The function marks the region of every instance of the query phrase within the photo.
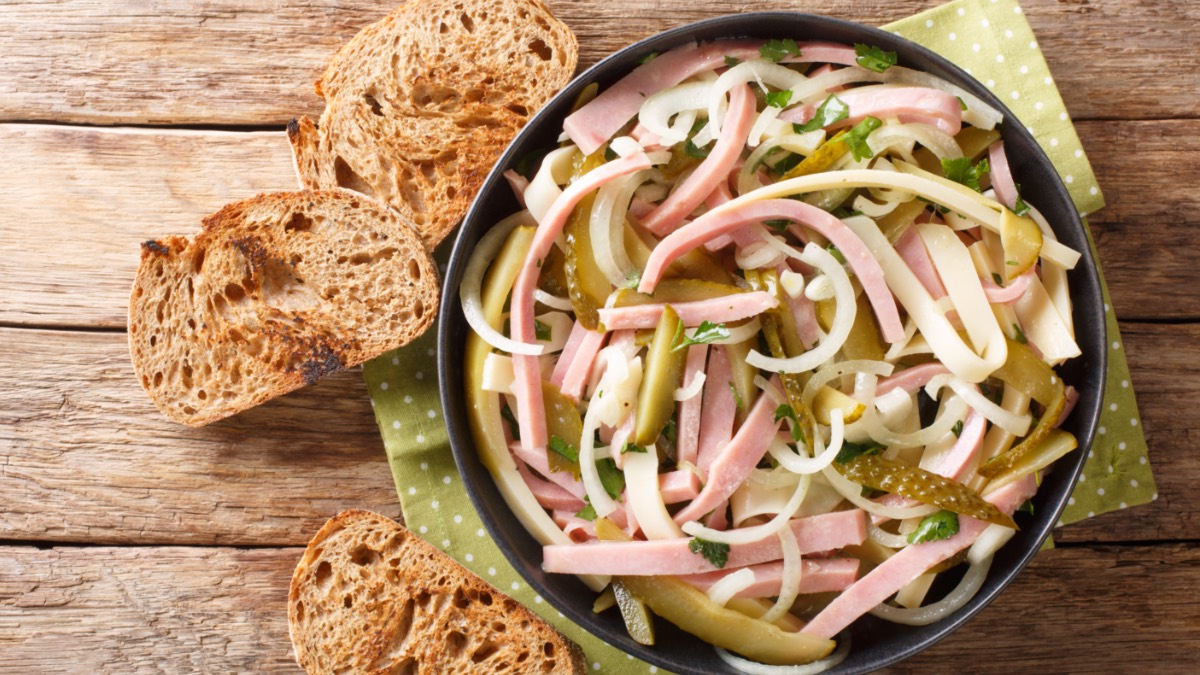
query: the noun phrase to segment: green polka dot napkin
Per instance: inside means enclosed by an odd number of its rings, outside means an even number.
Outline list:
[[[412,344],[370,362],[363,368],[408,526],[488,581],[543,616],[584,647],[591,669],[608,673],[653,673],[659,670],[606,645],[566,619],[534,593],[515,572],[486,533],[465,492],[452,458],[439,402],[435,366],[435,330]],[[1081,213],[1091,213],[1104,206],[1103,197],[1030,28],[1014,0],[959,0],[885,27],[932,49],[961,65],[1000,96],[1035,135],[1057,167]],[[1106,404],[1098,437],[1062,523],[1069,523],[1116,509],[1146,503],[1157,496],[1147,459],[1147,450],[1115,318],[1106,303],[1108,332],[1111,343]]]

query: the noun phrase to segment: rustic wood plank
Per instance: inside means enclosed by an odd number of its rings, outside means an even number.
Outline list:
[[[297,672],[291,659],[286,620],[286,595],[291,571],[301,552],[299,548],[252,550],[216,548],[64,548],[0,547],[0,646],[5,668],[15,672],[151,672],[184,670],[207,672]],[[1187,592],[1162,593],[1162,589],[1191,589],[1200,584],[1200,552],[1185,545],[1143,547],[1085,547],[1055,550],[1042,554],[994,604],[944,642],[889,673],[961,673],[966,663],[971,673],[1052,672],[1126,672],[1152,653],[1154,673],[1191,673],[1200,643],[1200,607]]]
[[[57,3],[4,4],[4,24],[21,28],[6,32],[0,52],[0,120],[34,120],[104,124],[284,124],[292,115],[320,113],[321,105],[311,86],[332,54],[361,27],[381,17],[394,6],[365,0],[293,0],[265,4],[246,0],[158,3],[107,3],[96,0],[75,0]],[[1023,5],[1073,114],[1079,118],[1154,118],[1195,115],[1194,93],[1200,89],[1200,76],[1192,66],[1193,27],[1200,22],[1200,7],[1186,0],[1082,1],[1027,0]],[[618,3],[595,0],[557,1],[549,3],[556,14],[575,30],[581,41],[581,65],[586,66],[620,47],[664,29],[724,13],[745,11],[745,6],[730,0],[634,0]],[[753,8],[810,11],[879,26],[941,3],[928,0],[762,0]],[[1129,96],[1129,82],[1137,82],[1138,96]]]
[[[302,545],[333,512],[353,506],[371,508],[396,518],[400,508],[361,374],[357,369],[332,376],[319,384],[206,428],[190,429],[169,421],[155,410],[133,374],[123,333],[49,332],[0,327],[0,469],[0,539],[126,543]]]
[[[0,142],[8,161],[0,164],[0,184],[9,188],[0,223],[0,323],[24,325],[124,327],[128,295],[138,258],[138,243],[154,236],[195,232],[201,218],[229,201],[267,190],[294,188],[290,154],[282,134],[106,129],[0,123]],[[1197,317],[1200,295],[1192,253],[1200,243],[1200,196],[1164,176],[1200,176],[1200,119],[1128,123],[1090,122],[1078,125],[1110,204],[1093,218],[1094,231],[1119,316],[1135,318]]]
[[[6,186],[5,207],[0,214],[0,323],[123,327],[126,322],[129,290],[138,264],[140,241],[168,234],[190,234],[199,229],[201,218],[228,202],[265,191],[296,188],[289,146],[283,133],[194,132],[127,129],[116,130],[42,125],[0,125],[0,144],[6,160],[0,163],[0,185]]]

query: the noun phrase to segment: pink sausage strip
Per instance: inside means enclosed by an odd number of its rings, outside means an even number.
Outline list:
[[[551,375],[550,382],[560,389],[568,369],[573,361],[586,332],[582,324],[576,321],[560,354]]]
[[[931,362],[911,367],[880,380],[876,388],[876,397],[882,396],[896,389],[902,389],[911,393],[924,386],[935,376],[945,374],[950,374],[950,370],[939,362]]]
[[[718,505],[709,516],[705,526],[711,529],[723,531],[727,529],[729,525],[727,517],[728,506],[728,502],[726,501]]]
[[[935,565],[946,560],[972,544],[989,523],[961,515],[959,533],[947,539],[910,546],[901,550],[847,589],[802,629],[803,633],[832,638],[852,622],[882,602]],[[1037,491],[1033,474],[991,493],[985,498],[1004,512],[1010,514]]]
[[[772,438],[780,426],[780,422],[774,420],[775,402],[768,396],[760,396],[742,425],[730,441],[719,452],[708,473],[708,481],[698,497],[675,515],[674,520],[680,524],[700,519],[722,502],[728,499],[747,477],[764,455]]]
[[[665,504],[674,504],[694,499],[700,493],[701,485],[699,478],[694,472],[685,469],[666,472],[659,475],[659,489]]]
[[[934,300],[939,300],[947,294],[943,283],[926,248],[915,227],[909,227],[895,244],[896,251],[929,293]]]
[[[668,51],[643,64],[566,118],[564,129],[572,141],[586,154],[592,154],[637,114],[645,98],[682,82],[693,75],[724,66],[724,56],[752,50],[756,53],[762,41],[719,41],[703,45],[691,44]]]
[[[799,593],[804,594],[841,591],[853,584],[857,577],[860,564],[858,560],[845,558],[803,559]],[[755,572],[755,583],[736,594],[734,598],[764,598],[778,596],[782,585],[783,561],[776,561],[749,567]],[[705,592],[714,584],[735,571],[723,571],[683,576],[681,579]]]
[[[1011,173],[1004,146],[1002,141],[997,141],[989,147],[990,180],[998,200],[1011,210],[1015,208],[1019,194]]]
[[[731,385],[732,372],[725,347],[718,347],[713,349],[709,359],[708,371],[703,393],[702,409],[704,413],[700,423],[697,456],[695,463],[701,474],[706,480],[712,464],[719,455],[722,448],[732,439],[736,413],[736,403]]]
[[[643,227],[660,236],[673,230],[713,192],[717,185],[725,181],[745,146],[749,132],[755,118],[755,98],[748,84],[742,84],[733,89],[730,96],[729,111],[712,151],[688,177],[679,188],[675,190],[652,212],[643,219]]]
[[[698,301],[671,304],[686,327],[697,327],[704,321],[719,323],[734,321],[755,316],[778,305],[778,298],[763,291],[736,293],[721,297]],[[654,328],[666,305],[652,304],[605,308],[598,310],[600,320],[608,330]],[[522,421],[522,432],[526,429]]]
[[[641,152],[606,163],[584,175],[565,189],[548,210],[535,233],[528,256],[515,282],[512,295],[510,322],[513,340],[534,345],[536,339],[534,325],[534,296],[540,263],[547,255],[576,205],[588,194],[609,181],[652,166],[645,154]],[[542,399],[539,357],[513,354],[515,379],[514,386],[519,424],[521,428],[521,443],[524,448],[544,452],[547,441]]]
[[[860,238],[836,217],[823,210],[803,202],[789,199],[767,199],[732,207],[721,207],[705,214],[664,238],[653,250],[647,262],[638,290],[644,293],[651,293],[674,260],[707,241],[722,234],[732,233],[747,225],[774,219],[794,220],[823,235],[838,247],[861,282],[879,321],[884,338],[891,343],[903,338],[904,332],[895,301],[886,283],[881,266]],[[794,230],[798,237],[804,234]]]
[[[551,483],[561,488],[581,501],[586,493],[582,483],[574,478],[569,472],[561,471],[550,471],[548,457],[544,451],[540,453],[535,450],[526,449],[518,442],[512,442],[509,450],[520,460],[519,464],[527,465]]]
[[[981,278],[983,289],[987,298],[990,303],[1010,304],[1014,303],[1024,295],[1036,273],[1035,265],[1015,279],[1007,286],[998,286],[992,279]]]
[[[574,516],[562,518],[560,523],[560,517],[557,511],[554,519],[569,539],[577,543],[582,543],[596,539],[596,537],[593,523]]]
[[[575,513],[583,508],[584,504],[582,499],[557,485],[538,478],[532,474],[522,461],[517,463],[518,472],[537,500],[540,505],[546,508],[561,510],[567,510]]]
[[[677,458],[679,462],[696,463],[701,422],[701,405],[703,398],[702,394],[679,403],[677,446]],[[683,387],[690,386],[698,375],[704,372],[709,350],[705,343],[689,346],[684,370]]]
[[[954,445],[922,467],[929,471],[959,481],[968,468],[974,466],[974,461],[981,449],[986,433],[986,419],[974,409],[970,409],[963,423],[962,429]]]
[[[525,206],[524,192],[529,187],[529,180],[522,176],[513,169],[509,169],[502,174],[510,186],[519,204],[523,207]]]
[[[952,136],[958,134],[961,129],[961,105],[954,95],[936,89],[920,87],[899,87],[879,89],[853,90],[841,93],[838,98],[849,106],[849,118],[829,127],[836,128],[855,125],[869,115],[878,118],[896,117],[902,121],[929,124]],[[780,115],[779,119],[789,122],[806,123],[815,113],[818,103],[814,103],[790,109]]]
[[[577,545],[549,545],[544,547],[543,570],[552,573],[632,575],[638,576],[703,574],[717,569],[701,555],[691,552],[688,547],[689,538],[622,542],[609,541]],[[863,510],[850,510],[791,520],[789,525],[796,536],[802,554],[841,548],[862,543],[866,537],[866,524]],[[778,537],[773,535],[749,544],[731,544],[725,570],[782,559],[782,551]]]
[[[561,389],[563,394],[575,400],[579,400],[582,396],[599,353],[606,341],[608,334],[591,331],[584,329],[584,336],[572,360],[568,366],[563,380]]]

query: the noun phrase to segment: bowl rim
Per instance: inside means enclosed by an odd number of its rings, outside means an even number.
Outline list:
[[[608,644],[649,663],[681,673],[736,673],[714,656],[702,670],[666,658],[660,649],[639,646],[626,636],[603,628],[589,608],[559,601],[558,593],[527,571],[527,563],[507,540],[495,514],[488,509],[481,489],[496,491],[495,485],[480,486],[467,477],[479,462],[464,411],[461,380],[455,377],[455,325],[462,317],[457,288],[477,236],[500,219],[485,211],[489,195],[505,186],[502,173],[525,153],[524,145],[548,123],[566,116],[565,101],[572,100],[592,81],[607,86],[636,66],[633,57],[690,43],[749,37],[761,22],[777,22],[777,39],[815,40],[823,29],[854,34],[866,42],[901,52],[901,63],[917,59],[930,63],[919,70],[933,71],[992,105],[1004,115],[1003,132],[1007,141],[1011,133],[1027,145],[1027,165],[1047,171],[1053,179],[1038,188],[1050,193],[1037,201],[1044,206],[1048,199],[1066,205],[1067,222],[1053,222],[1055,233],[1081,231],[1084,244],[1079,264],[1071,272],[1072,300],[1079,294],[1085,302],[1075,302],[1075,324],[1083,311],[1097,310],[1103,305],[1097,268],[1086,227],[1056,169],[1033,136],[998,97],[953,62],[927,48],[896,33],[839,18],[801,12],[769,11],[721,15],[671,28],[622,47],[579,74],[532,117],[504,151],[483,182],[456,235],[443,282],[443,296],[438,315],[437,362],[441,400],[454,459],[473,506],[505,558],[537,593],[568,619]],[[1080,447],[1056,463],[1053,479],[1064,486],[1054,494],[1037,495],[1048,500],[1041,515],[1034,516],[1033,534],[1008,565],[990,570],[986,584],[972,600],[950,616],[914,632],[921,634],[878,658],[856,662],[853,646],[847,660],[827,673],[863,673],[897,663],[941,641],[989,605],[1034,558],[1062,514],[1092,445],[1102,407],[1107,374],[1106,325],[1102,311],[1089,330],[1098,331],[1100,349],[1072,361],[1087,360],[1086,371],[1097,378],[1095,403],[1086,409],[1078,405],[1071,418]],[[1011,541],[1001,552],[1013,554]],[[533,539],[518,523],[521,535]]]

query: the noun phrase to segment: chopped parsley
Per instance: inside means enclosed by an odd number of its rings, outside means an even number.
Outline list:
[[[620,453],[622,454],[631,453],[647,453],[648,451],[646,447],[637,445],[631,442],[626,442]]]
[[[1028,341],[1026,336],[1021,328],[1018,324],[1014,323],[1012,327],[1014,332],[1014,339],[1019,343],[1023,345],[1027,345]]]
[[[600,480],[606,493],[614,499],[618,498],[625,487],[625,479],[624,474],[621,470],[617,468],[615,462],[610,457],[596,462],[596,465]]]
[[[882,126],[882,121],[872,116],[867,116],[841,138],[849,146],[855,161],[873,157],[874,155],[867,142],[867,137],[875,130]]]
[[[660,435],[670,444],[675,444],[677,440],[677,427],[675,419],[672,416],[668,421]]]
[[[767,42],[760,47],[760,55],[765,59],[777,63],[783,60],[789,56],[793,56],[797,57],[801,56],[801,51],[796,42],[791,39],[784,39],[782,40],[771,40]]]
[[[881,73],[898,63],[897,53],[885,51],[878,47],[859,43],[854,45],[858,64],[866,69]]]
[[[966,103],[962,98],[961,96],[956,96],[957,100],[959,101],[961,110],[963,111],[967,111],[968,107]]]
[[[740,411],[744,409],[744,403],[742,398],[740,394],[735,386],[731,380],[728,384],[734,398],[736,410]]]
[[[850,217],[864,215],[862,211],[857,210],[853,210],[844,206],[838,206],[830,213],[841,220]]]
[[[550,437],[548,445],[549,449],[559,455],[573,462],[578,463],[578,451],[576,447],[557,435]]]
[[[691,552],[701,555],[707,561],[715,567],[721,570],[726,565],[730,548],[729,544],[713,542],[696,537],[689,541],[688,547]]]
[[[957,420],[952,428],[952,431],[956,437],[961,437],[964,425],[962,420]]]
[[[1003,279],[999,273],[993,272],[991,276],[994,282],[997,286],[1003,286]]]
[[[696,344],[708,344],[720,339],[730,338],[731,333],[724,323],[717,324],[704,320],[697,328],[692,336],[688,337],[683,331],[683,325],[681,321],[673,339],[674,345],[671,351],[677,351]]]
[[[788,156],[780,160],[773,165],[768,167],[771,172],[778,175],[785,175],[802,162],[804,158],[800,155],[795,153],[789,153]]]
[[[684,152],[689,156],[702,159],[707,158],[712,149],[707,146],[711,145],[711,142],[703,147],[696,146],[692,138],[689,138],[686,142],[684,148]]]
[[[737,58],[732,56],[726,55],[724,58],[724,62],[726,66],[731,68],[737,65],[742,62]]]
[[[520,440],[520,433],[518,423],[511,409],[506,404],[501,406],[500,413],[502,418],[509,423],[511,433],[514,440]]]
[[[1014,184],[1017,191],[1017,196],[1013,210],[1014,214],[1018,216],[1024,216],[1029,213],[1030,209],[1029,205],[1024,201],[1021,192],[1021,184]]]
[[[640,60],[639,58],[638,64],[641,65],[648,63],[658,57],[661,54],[658,52],[651,52],[643,56]]]
[[[578,517],[588,521],[594,521],[598,515],[594,507],[591,503],[589,498],[585,495],[584,499],[585,503],[585,507],[575,515]]]
[[[941,162],[946,178],[966,186],[976,191],[980,191],[980,181],[990,170],[989,164],[986,158],[980,160],[978,164],[972,165],[969,157],[963,157],[955,159],[942,159]]]
[[[946,510],[941,510],[924,518],[913,533],[909,534],[907,540],[911,544],[917,544],[947,539],[959,532],[959,519],[956,513]]]
[[[790,427],[793,440],[797,442],[803,440],[803,435],[799,420],[795,411],[789,404],[782,404],[776,408],[773,419],[777,422],[783,419],[789,419],[793,422]]]
[[[551,338],[552,332],[550,327],[546,324],[539,320],[534,319],[535,335],[536,339],[540,341],[549,341]]]
[[[793,130],[797,133],[809,132],[824,128],[849,117],[849,106],[834,95],[830,95],[816,110],[812,118],[804,124],[793,124]]]
[[[545,156],[549,153],[550,149],[546,148],[539,148],[524,155],[518,160],[513,168],[519,174],[527,179],[532,179]]]
[[[860,456],[867,455],[877,454],[884,449],[883,445],[873,442],[867,442],[861,444],[845,441],[835,460],[840,464],[846,464]]]
[[[611,146],[606,146],[604,153],[604,157],[606,161],[614,161],[620,157],[616,152]]]
[[[1027,513],[1031,516],[1035,514],[1034,505],[1031,499],[1026,501],[1016,510],[1019,512]]]
[[[791,101],[793,93],[789,90],[783,90],[779,91],[766,93],[766,104],[771,107],[782,108],[786,107]]]
[[[785,232],[791,223],[791,221],[787,219],[776,219],[772,220],[763,221],[763,224],[779,232]]]

